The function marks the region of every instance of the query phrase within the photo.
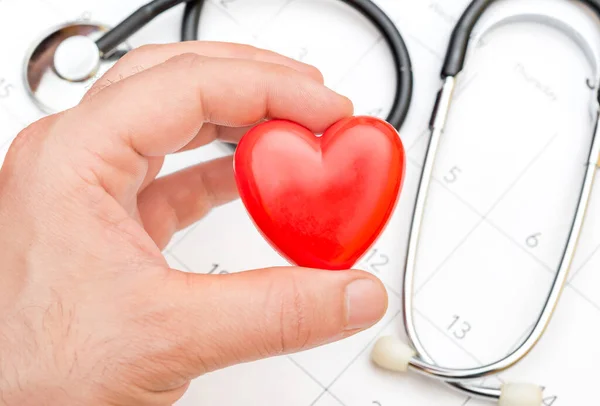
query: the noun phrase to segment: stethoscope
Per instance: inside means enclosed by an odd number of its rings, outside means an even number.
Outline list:
[[[570,265],[574,255],[591,192],[597,161],[600,156],[600,140],[598,136],[600,105],[598,70],[600,63],[588,42],[572,27],[557,17],[536,12],[508,15],[482,28],[474,36],[473,31],[481,16],[495,0],[474,0],[469,5],[454,28],[441,73],[443,84],[437,96],[430,123],[430,139],[419,185],[410,233],[404,278],[403,312],[405,328],[410,346],[393,337],[383,337],[377,340],[372,350],[372,359],[377,365],[388,370],[405,372],[409,369],[445,382],[453,388],[474,397],[496,401],[502,406],[541,406],[543,401],[543,390],[540,386],[524,383],[508,383],[499,388],[473,385],[469,381],[493,375],[512,367],[526,356],[539,341],[549,323],[567,279]],[[412,310],[413,281],[419,235],[438,145],[443,134],[457,77],[463,69],[470,43],[476,42],[486,33],[502,24],[520,20],[534,20],[557,27],[567,33],[580,45],[596,68],[593,105],[594,135],[591,145],[584,180],[572,225],[560,264],[545,304],[532,331],[522,342],[518,348],[500,360],[478,368],[454,369],[437,366],[422,344],[415,328]],[[131,50],[125,40],[164,11],[185,2],[181,32],[181,41],[196,40],[204,0],[154,0],[139,9],[112,29],[100,24],[88,22],[73,22],[55,28],[44,35],[27,56],[24,73],[25,86],[33,102],[44,112],[52,113],[74,106],[94,80],[108,70],[123,55]],[[369,0],[341,0],[358,11],[375,25],[391,49],[398,81],[393,103],[386,120],[399,130],[407,116],[412,96],[413,79],[410,56],[402,37],[393,23],[382,10]],[[600,17],[600,0],[580,0],[587,5]]]
[[[411,368],[420,373],[445,382],[453,388],[473,397],[495,401],[502,406],[543,406],[543,387],[534,384],[524,383],[505,383],[499,388],[470,384],[470,381],[499,373],[515,365],[527,355],[539,341],[547,328],[566,283],[571,263],[574,256],[591,192],[600,152],[599,122],[600,102],[598,71],[600,64],[590,45],[577,30],[564,22],[559,17],[534,12],[508,15],[497,21],[479,29],[478,34],[472,35],[474,27],[483,13],[495,0],[473,0],[460,18],[452,33],[450,44],[441,73],[443,85],[438,95],[430,124],[431,135],[420,181],[410,232],[403,284],[403,310],[404,326],[410,346],[395,338],[387,336],[378,339],[373,347],[371,355],[376,364],[388,370],[404,372]],[[582,48],[597,72],[593,89],[592,117],[594,121],[594,129],[583,182],[573,221],[555,278],[543,308],[532,330],[514,351],[497,361],[477,368],[457,369],[437,366],[424,347],[415,328],[413,316],[413,282],[419,236],[437,148],[442,137],[454,90],[457,76],[463,69],[469,44],[478,42],[486,33],[502,24],[520,20],[535,21],[555,26],[571,36]],[[600,18],[600,0],[583,0],[588,5]]]
[[[180,37],[181,41],[197,40],[199,24],[205,0],[153,0],[140,8],[111,29],[102,24],[90,22],[73,22],[56,27],[44,34],[27,55],[23,73],[26,92],[38,108],[49,114],[64,110],[77,104],[91,84],[117,62],[120,57],[132,49],[126,41],[139,30],[162,13],[185,2]],[[386,120],[399,129],[407,116],[412,96],[413,79],[410,56],[403,38],[390,18],[370,0],[340,0],[359,12],[375,25],[387,43],[392,53],[398,82],[394,99]]]

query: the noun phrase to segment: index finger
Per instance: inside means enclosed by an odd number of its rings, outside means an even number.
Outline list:
[[[247,44],[207,41],[186,41],[173,43],[144,45],[131,51],[124,56],[96,82],[87,92],[83,99],[90,98],[109,85],[141,71],[161,63],[175,56],[186,53],[193,53],[209,57],[245,59],[275,63],[287,66],[312,77],[316,80],[323,82],[322,74],[317,68],[265,49],[261,49]]]
[[[264,119],[279,118],[294,121],[317,133],[322,132],[336,121],[353,113],[352,101],[290,67],[259,61],[204,57],[197,54],[182,54],[118,82],[77,106],[63,118],[68,121],[70,116],[81,126],[85,127],[75,139],[87,142],[111,139],[111,144],[123,140],[142,156],[162,156],[178,151],[190,142],[205,123],[237,127],[249,126]]]

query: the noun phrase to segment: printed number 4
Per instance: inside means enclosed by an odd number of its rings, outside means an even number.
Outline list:
[[[460,316],[455,315],[453,318],[453,322],[448,326],[447,330],[452,332],[455,338],[461,340],[465,338],[467,333],[471,331],[471,327],[470,323],[461,320]]]

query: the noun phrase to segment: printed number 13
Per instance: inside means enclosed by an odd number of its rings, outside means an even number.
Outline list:
[[[453,322],[448,326],[448,330],[452,330],[454,337],[461,340],[465,338],[466,334],[471,331],[471,326],[468,322],[464,321],[460,322],[461,320],[460,316],[455,315],[453,318]]]

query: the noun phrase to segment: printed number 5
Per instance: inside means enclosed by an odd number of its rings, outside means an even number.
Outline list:
[[[448,183],[452,183],[456,181],[457,179],[458,174],[461,173],[461,169],[455,166],[453,167],[452,167],[448,174],[445,177],[444,175],[444,180]]]
[[[7,82],[5,78],[0,78],[0,98],[6,98],[10,96],[13,85]]]
[[[460,324],[456,324],[461,320],[460,316],[455,315],[453,317],[453,321],[448,327],[448,331],[452,330],[454,337],[460,340],[464,339],[467,333],[471,331],[471,325],[467,322],[463,320]]]

